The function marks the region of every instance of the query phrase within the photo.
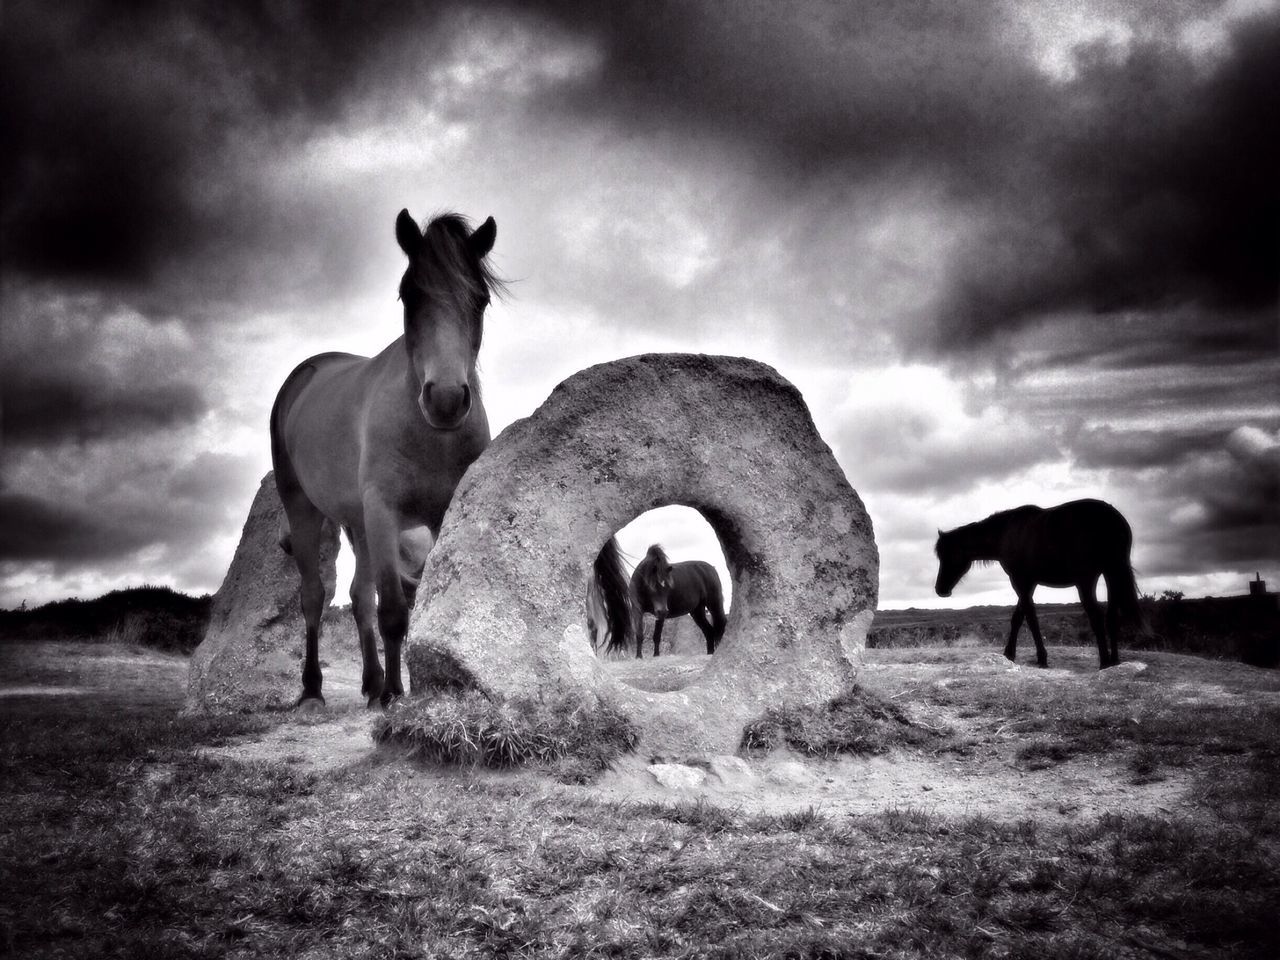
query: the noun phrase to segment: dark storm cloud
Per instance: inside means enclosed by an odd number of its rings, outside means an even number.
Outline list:
[[[177,322],[151,322],[134,311],[98,297],[50,297],[6,290],[0,297],[6,320],[0,369],[0,434],[8,449],[56,445],[66,440],[85,442],[139,435],[190,423],[206,412],[209,405],[199,381],[204,358]]]
[[[992,226],[956,267],[943,332],[977,339],[1057,310],[1085,308],[1103,312],[1189,303],[1239,312],[1227,344],[1264,342],[1274,348],[1280,250],[1280,144],[1280,16],[1274,15],[1238,26],[1229,56],[1208,71],[1170,44],[1138,43],[1125,57],[1098,50],[1081,54],[1078,78],[1062,87],[1055,108],[1034,117],[1028,154],[1011,157],[1017,171],[1006,190],[992,195]],[[1222,345],[1212,328],[1212,314],[1206,317],[1206,343]]]
[[[0,396],[3,414],[0,431],[6,445],[35,446],[58,442],[69,437],[82,442],[147,432],[191,421],[204,411],[205,405],[198,389],[188,384],[130,387],[95,383],[87,379],[52,382],[46,379],[37,382],[15,377],[6,381]]]
[[[1208,526],[1212,529],[1229,529],[1250,528],[1269,525],[1273,536],[1270,546],[1275,547],[1275,535],[1280,533],[1280,433],[1274,436],[1256,428],[1244,427],[1233,431],[1224,444],[1228,458],[1223,466],[1208,477],[1202,489],[1202,495],[1209,512]]]
[[[1097,426],[1082,431],[1071,440],[1070,448],[1074,461],[1081,466],[1093,468],[1117,468],[1139,470],[1156,467],[1166,468],[1210,450],[1221,449],[1228,432],[1224,430],[1210,431],[1146,430],[1118,430],[1108,426]]]
[[[3,252],[6,268],[33,276],[131,284],[147,281],[161,265],[238,237],[261,215],[224,168],[227,150],[242,141],[282,141],[340,114],[344,104],[382,76],[369,70],[371,64],[388,75],[413,66],[404,44],[392,43],[414,20],[423,31],[415,52],[428,60],[435,4],[326,4],[320,12],[303,3],[228,3],[211,1],[190,4],[87,2],[64,4],[8,4],[0,47],[0,128],[7,146],[1,155]]]
[[[1127,477],[1117,482],[1129,489],[1126,496],[1133,508],[1129,513],[1146,555],[1143,572],[1148,575],[1192,575],[1215,569],[1265,569],[1274,565],[1280,534],[1280,432],[1245,426],[1214,437],[1198,436],[1184,451],[1162,456],[1168,446],[1153,437],[1150,454],[1160,468]],[[1129,466],[1129,459],[1120,451],[1121,466]],[[1133,452],[1128,441],[1121,448]]]
[[[162,569],[172,570],[182,559],[207,547],[210,539],[243,519],[259,477],[253,456],[205,452],[175,463],[169,446],[145,448],[127,438],[99,440],[83,455],[65,444],[59,449],[16,451],[7,466],[21,476],[30,457],[52,457],[57,464],[78,466],[82,473],[51,476],[41,490],[0,488],[0,560],[50,561],[62,569],[72,569],[87,563],[124,561],[143,547],[161,549]]]
[[[938,349],[966,346],[1060,309],[1110,310],[1184,302],[1225,306],[1242,312],[1245,342],[1275,342],[1267,307],[1276,297],[1280,228],[1276,90],[1280,83],[1280,15],[1238,23],[1228,53],[1206,68],[1170,40],[1140,39],[1125,54],[1099,46],[1079,51],[1074,78],[1056,81],[1035,68],[1024,46],[1008,41],[1008,13],[995,4],[913,3],[596,3],[547,1],[491,6],[531,28],[589,39],[599,55],[598,68],[542,92],[539,109],[558,118],[599,117],[623,133],[681,142],[687,156],[711,150],[745,159],[775,194],[823,190],[844,206],[849,188],[924,178],[945,184],[951,198],[979,224],[951,273],[935,329],[900,334]],[[424,82],[425,67],[447,50],[465,16],[463,3],[348,3],[325,5],[208,2],[186,5],[135,3],[124,16],[114,4],[7,9],[4,43],[4,250],[7,264],[32,274],[138,280],[173,258],[265,229],[252,200],[220,167],[227,145],[241,139],[288,140],[376,93],[387,108]],[[1185,8],[1156,6],[1151,12],[1175,21]]]
[[[1186,304],[1237,312],[1229,335],[1216,333],[1212,317],[1202,317],[1206,344],[1231,349],[1276,345],[1275,312],[1280,252],[1280,102],[1280,15],[1273,13],[1234,25],[1227,53],[1207,66],[1171,38],[1136,39],[1125,52],[1102,43],[1077,49],[1074,78],[1059,81],[1042,73],[1000,31],[1007,17],[996,5],[914,4],[646,5],[547,4],[551,17],[596,37],[604,54],[602,67],[577,89],[551,91],[552,109],[607,116],[627,130],[723,141],[754,159],[772,180],[798,192],[813,184],[839,201],[842,185],[929,176],[947,184],[951,197],[973,215],[976,226],[951,272],[935,329],[922,337],[934,350],[961,348],[1062,310],[1112,311]]]
[[[0,560],[60,560],[89,561],[121,556],[150,542],[146,533],[103,517],[94,511],[53,502],[21,492],[0,490]]]
[[[857,5],[834,2],[774,3],[545,3],[541,10],[566,30],[583,32],[597,41],[603,57],[601,69],[576,88],[552,90],[553,110],[607,115],[625,126],[658,134],[722,139],[762,161],[765,170],[800,185],[804,178],[840,170],[846,178],[868,179],[888,168],[960,167],[979,160],[990,142],[1007,135],[1027,105],[1014,103],[1038,91],[1030,64],[1002,53],[993,33],[1001,18],[996,6],[931,2],[905,4],[881,0]]]

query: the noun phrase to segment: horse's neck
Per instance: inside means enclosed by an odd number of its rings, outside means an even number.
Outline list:
[[[966,548],[971,560],[993,561],[1000,559],[1001,545],[1006,525],[1002,517],[997,515],[973,524],[966,531]]]

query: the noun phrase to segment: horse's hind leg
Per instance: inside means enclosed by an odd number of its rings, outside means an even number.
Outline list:
[[[718,578],[713,578],[707,593],[707,601],[706,608],[711,620],[713,637],[709,637],[709,653],[714,653],[723,637],[726,628],[727,618],[724,609],[723,593]]]
[[[1109,661],[1103,666],[1114,666],[1120,663],[1118,651],[1119,621],[1119,603],[1117,599],[1113,599],[1113,594],[1108,587],[1108,599],[1106,615],[1106,624],[1109,641]]]
[[[717,633],[707,615],[707,611],[701,607],[691,611],[690,615],[704,635],[708,655],[714,654],[718,638]]]
[[[322,689],[323,678],[318,654],[321,623],[326,596],[322,578],[320,557],[324,520],[323,516],[300,492],[283,499],[290,526],[290,548],[299,571],[301,582],[300,594],[306,634],[305,654],[302,675],[303,690],[296,706],[325,705]]]
[[[1012,617],[1009,637],[1003,655],[1010,661],[1016,660],[1016,646],[1017,638],[1023,622],[1024,616],[1022,601],[1020,597],[1015,605]]]
[[[1107,642],[1107,636],[1102,611],[1096,597],[1096,579],[1084,582],[1077,585],[1080,598],[1096,640],[1099,656],[1099,669],[1109,666],[1109,658]]]
[[[1104,576],[1108,592],[1108,598],[1106,614],[1106,626],[1110,644],[1108,662],[1102,666],[1113,666],[1119,664],[1118,643],[1121,606],[1125,603],[1124,592],[1125,579],[1131,580],[1132,574],[1126,570],[1125,574],[1121,576]]]
[[[348,533],[355,556],[355,572],[350,588],[353,615],[359,636],[362,658],[362,694],[366,696],[371,707],[379,702],[384,689],[384,673],[378,657],[375,621],[377,613],[374,572],[369,557],[367,542],[363,532],[349,529]]]

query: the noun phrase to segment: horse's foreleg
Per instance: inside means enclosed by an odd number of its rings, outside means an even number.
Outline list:
[[[385,676],[377,652],[375,623],[377,612],[374,569],[370,560],[366,540],[363,531],[349,531],[355,558],[355,571],[350,590],[353,617],[356,624],[362,655],[362,692],[371,704],[379,701],[383,692]]]
[[[1024,615],[1022,601],[1020,597],[1015,605],[1011,620],[1010,634],[1003,655],[1010,661],[1016,660],[1016,647],[1017,637],[1023,623]]]
[[[402,577],[400,525],[394,513],[373,496],[366,496],[364,506],[367,544],[377,590],[377,618],[386,657],[386,670],[380,697],[370,696],[369,706],[386,705],[403,694],[401,675],[401,647],[407,631],[409,608]]]
[[[660,645],[665,618],[659,617],[655,617],[655,624],[653,638],[653,655],[656,659],[660,654]]]
[[[1037,664],[1041,667],[1047,667],[1048,663],[1046,650],[1041,634],[1036,611],[1030,592],[1020,599],[1020,605],[1023,609],[1026,620],[1032,634],[1035,643],[1037,655]]]
[[[641,659],[643,655],[644,634],[643,629],[644,624],[643,613],[638,608],[634,620],[634,628],[636,639],[636,658]]]

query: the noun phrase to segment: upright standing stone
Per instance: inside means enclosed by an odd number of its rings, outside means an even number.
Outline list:
[[[415,692],[438,685],[467,684],[496,697],[528,697],[555,688],[611,700],[641,729],[641,749],[650,753],[715,755],[735,752],[745,724],[770,706],[828,699],[849,685],[876,605],[879,561],[868,514],[820,435],[798,390],[767,365],[741,358],[668,354],[640,356],[592,367],[563,381],[533,415],[508,427],[471,467],[457,490],[427,564],[410,624],[408,657]],[[733,580],[733,603],[722,645],[698,679],[679,691],[653,694],[616,682],[592,653],[584,627],[583,585],[599,549],[614,532],[647,510],[672,503],[699,509],[719,537]]]
[[[300,579],[294,560],[279,545],[287,524],[271,471],[262,479],[226,577],[214,598],[207,633],[191,658],[187,698],[188,708],[253,709],[291,705],[300,694],[305,631],[300,602]],[[335,593],[338,539],[336,530],[326,522],[321,559],[327,606]]]

